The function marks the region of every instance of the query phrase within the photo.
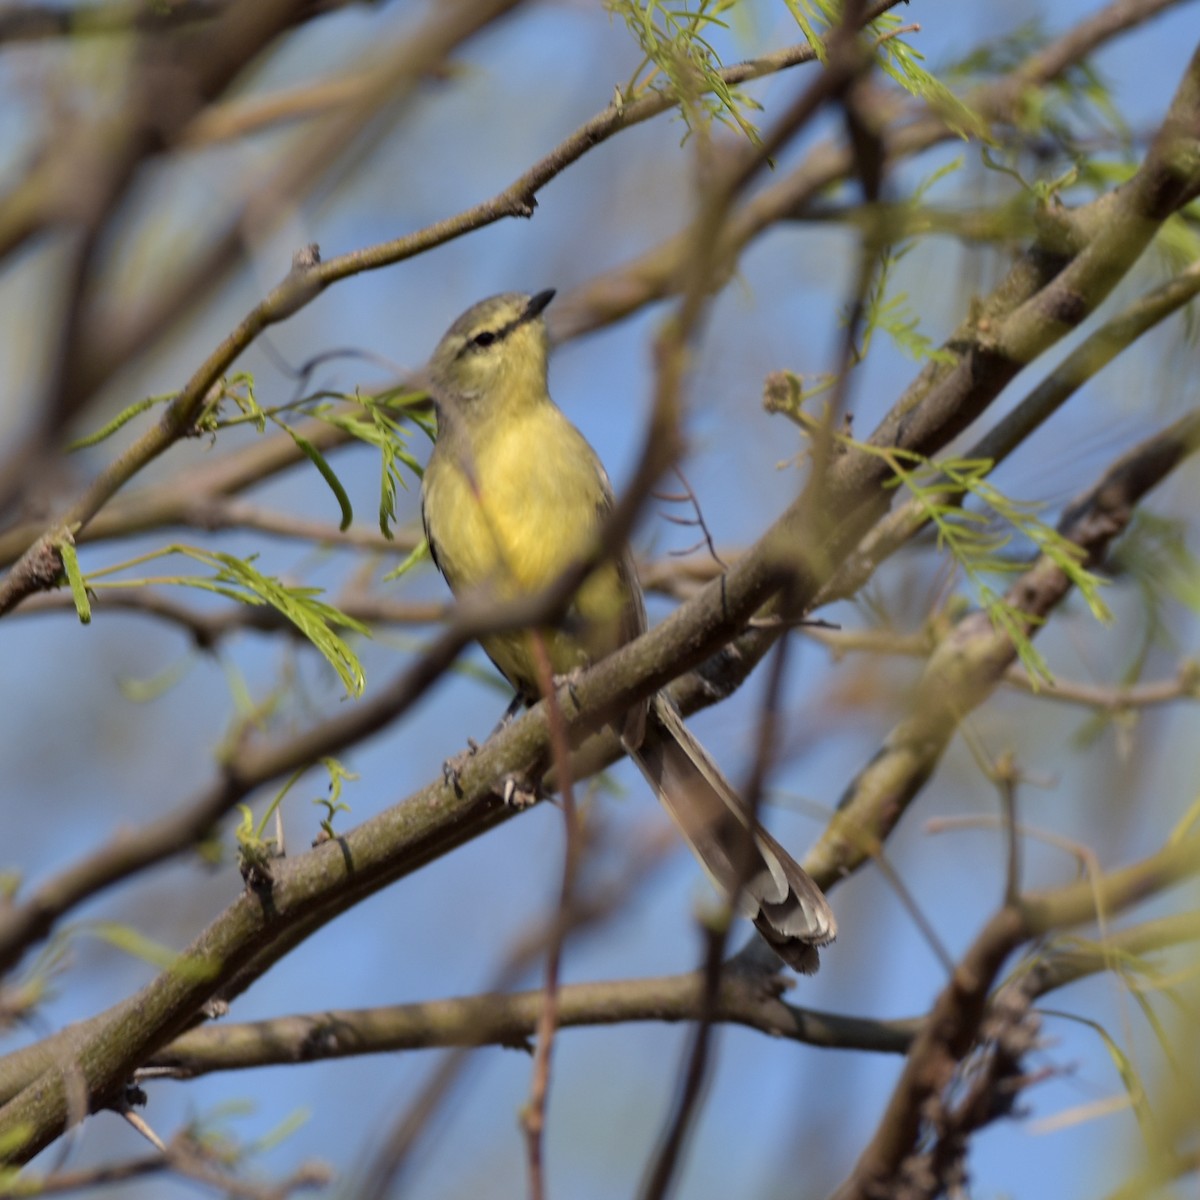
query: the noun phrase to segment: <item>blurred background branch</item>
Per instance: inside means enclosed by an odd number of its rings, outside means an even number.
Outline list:
[[[797,0],[613,0],[602,6],[469,0],[417,5],[311,0],[97,0],[0,6],[0,301],[6,380],[0,415],[0,746],[8,836],[0,900],[0,1008],[10,1039],[0,1059],[0,1190],[284,1195],[341,1187],[313,1151],[375,1195],[517,1194],[528,1161],[532,1196],[629,1194],[930,1196],[976,1189],[1034,1195],[1142,1194],[1195,1171],[1196,1002],[1195,618],[1195,297],[1200,284],[1200,53],[1186,0],[1076,0],[1026,23],[1023,8]],[[485,294],[553,285],[554,394],[596,445],[617,483],[604,548],[633,539],[654,628],[479,745],[508,697],[470,646],[481,633],[567,620],[579,570],[520,604],[453,603],[430,576],[414,495],[434,423],[420,365],[452,315]],[[606,721],[666,687],[770,826],[834,894],[842,936],[798,1001],[760,950],[723,961],[731,920],[614,791],[642,794]],[[506,779],[574,780],[565,874],[561,813],[505,805]],[[660,492],[669,467],[686,466],[686,517]],[[543,1014],[538,1063],[481,1047],[527,1047]],[[1056,1128],[1032,1146],[1021,1105]],[[230,1095],[258,1099],[262,1113],[224,1116]],[[420,1075],[415,1050],[448,1051]]]

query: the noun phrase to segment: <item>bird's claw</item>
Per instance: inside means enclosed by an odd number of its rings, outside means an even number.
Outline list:
[[[505,806],[513,808],[519,811],[534,805],[539,800],[539,792],[537,786],[531,783],[527,777],[519,774],[510,774],[503,777],[501,795]]]
[[[565,687],[570,698],[577,712],[582,708],[576,687],[583,674],[583,669],[578,667],[567,673],[552,676],[552,683],[556,689]]]
[[[452,788],[456,795],[462,796],[462,791],[460,782],[462,770],[466,764],[479,750],[479,745],[474,739],[468,738],[467,748],[459,753],[444,761],[442,768],[443,779],[446,785]]]

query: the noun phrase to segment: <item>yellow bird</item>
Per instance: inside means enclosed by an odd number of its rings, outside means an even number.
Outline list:
[[[423,521],[433,559],[455,594],[484,593],[499,603],[545,589],[570,565],[595,553],[601,526],[614,501],[608,476],[591,446],[551,400],[547,383],[548,337],[542,313],[555,293],[546,290],[533,296],[511,292],[480,301],[455,321],[436,348],[429,365],[428,382],[437,412],[438,435],[421,487]],[[662,692],[625,718],[623,742],[715,885],[727,899],[737,896],[739,909],[785,962],[803,973],[815,972],[819,964],[817,949],[836,937],[836,920],[820,888],[750,814]],[[540,631],[554,674],[564,676],[593,663],[646,630],[645,608],[632,557],[627,549],[597,566],[582,583],[562,623]],[[483,648],[526,703],[540,699],[535,654],[528,630],[485,636]]]

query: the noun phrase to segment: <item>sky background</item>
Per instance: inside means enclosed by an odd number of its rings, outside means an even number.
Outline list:
[[[289,664],[315,705],[333,707],[338,685],[312,656],[245,634],[218,661],[193,654],[178,631],[104,612],[86,629],[67,615],[12,618],[0,624],[3,859],[34,883],[119,829],[178,804],[207,780],[230,713],[229,669],[262,695]],[[215,343],[286,271],[295,247],[314,240],[327,258],[416,230],[496,193],[606,103],[640,58],[624,26],[591,2],[535,4],[461,50],[452,78],[426,85],[340,177],[249,247],[251,259],[169,343],[113,380],[86,427],[143,395],[177,389]],[[411,261],[337,284],[243,357],[264,405],[287,400],[295,384],[277,368],[332,348],[358,348],[404,369],[421,363],[458,312],[495,291],[571,290],[679,231],[687,219],[690,159],[679,119],[666,114],[600,146],[541,192],[534,219],[495,224]],[[368,901],[320,932],[236,1001],[230,1020],[438,998],[487,989],[507,951],[557,894],[562,816],[544,804]],[[687,473],[719,546],[746,545],[791,501],[800,485],[797,430],[759,405],[769,371],[821,372],[834,362],[855,243],[834,229],[781,225],[752,244],[710,312],[689,388]],[[821,1197],[844,1176],[876,1121],[901,1066],[896,1058],[807,1048],[731,1027],[717,1032],[717,1063],[678,1196]],[[1192,801],[1197,762],[1196,713],[1182,706],[1144,716],[1128,745],[1109,732],[1083,752],[1073,742],[1086,717],[1071,707],[1000,692],[970,723],[991,754],[1010,746],[1044,786],[1022,789],[1022,813],[1031,824],[1089,844],[1108,866],[1151,852]],[[1055,1074],[1025,1094],[1026,1120],[995,1125],[972,1144],[976,1195],[1072,1200],[1106,1192],[1134,1160],[1139,1138],[1113,1061],[1097,1031],[1071,1016],[1046,1016],[1046,1043],[1031,1063]],[[261,1169],[277,1174],[313,1155],[349,1172],[435,1070],[434,1053],[412,1053],[151,1085],[148,1120],[164,1136],[197,1117],[251,1140],[304,1113],[304,1128],[261,1156]],[[689,1031],[661,1024],[565,1031],[557,1040],[547,1139],[550,1195],[595,1200],[633,1193],[669,1109]],[[769,825],[798,857],[903,709],[912,663],[832,658],[803,640],[796,645],[786,691],[789,753],[774,777]],[[1048,521],[1138,435],[1167,423],[1189,399],[1176,321],[1091,384],[994,478],[1008,495],[1045,504]],[[9,1031],[5,1050],[118,1001],[154,971],[86,930],[88,920],[121,920],[170,946],[183,947],[239,893],[233,863],[210,871],[189,858],[104,894],[82,911],[55,994],[32,1029]],[[994,831],[929,834],[931,817],[996,814],[996,798],[959,738],[888,847],[890,861],[952,955],[962,953],[1002,895],[1003,853]],[[791,996],[803,1005],[878,1018],[924,1011],[944,980],[940,965],[880,872],[866,869],[833,894],[842,937]],[[529,1091],[530,1059],[517,1051],[488,1048],[475,1056],[408,1176],[408,1197],[520,1196],[526,1185],[517,1114]],[[666,309],[657,307],[558,349],[550,369],[554,397],[597,449],[619,489],[632,466],[651,401],[651,340]],[[359,778],[347,795],[356,824],[425,785],[469,737],[484,738],[507,701],[502,691],[459,677],[443,683],[404,720],[344,757]],[[567,981],[663,974],[695,967],[700,946],[693,913],[709,893],[682,847],[655,868],[629,909],[568,945]],[[147,220],[135,244],[113,257],[112,303],[133,302],[149,274],[171,270],[197,228],[233,194],[263,143],[200,153],[176,172],[148,170],[138,189]],[[1134,132],[1155,127],[1200,33],[1200,7],[1187,3],[1105,49],[1093,63]],[[55,296],[55,247],[43,245],[0,274],[5,381],[0,438],[18,436],[48,366],[39,313]],[[351,7],[303,30],[246,85],[263,91],[337,71],[426,12],[424,4]],[[902,11],[932,69],[1034,21],[1060,31],[1100,5],[914,1]],[[935,342],[959,320],[968,297],[997,277],[1003,257],[932,238],[902,262],[899,278]],[[1115,625],[1102,629],[1073,601],[1039,645],[1064,678],[1111,682],[1127,663],[1141,623],[1135,589],[1110,588]],[[604,867],[615,871],[665,821],[636,775],[622,766],[596,806]],[[1132,1039],[1134,1061],[1151,1081],[1166,1069],[1137,1007],[1110,977],[1054,994],[1046,1003]],[[691,724],[735,781],[749,770],[762,675]],[[15,171],[27,147],[40,53],[6,50],[0,64],[0,165]],[[1001,196],[1007,184],[982,168],[978,148],[956,143],[908,164],[888,185],[898,197],[955,157],[963,166],[930,197],[951,204]],[[887,566],[871,589],[900,628],[916,629],[947,580],[928,551]],[[204,542],[235,554],[260,553],[259,568],[337,588],[350,558],[242,532]],[[919,368],[882,340],[850,386],[856,431],[869,431]],[[800,38],[784,5],[762,1],[715,43],[727,63]],[[294,469],[253,493],[265,505],[336,521],[335,500],[311,469]],[[143,1153],[142,1144],[112,1115],[99,1115],[77,1137],[72,1164]],[[373,523],[378,457],[361,447],[335,457],[361,523]],[[416,629],[362,647],[369,689],[391,679],[428,630]],[[1184,609],[1168,610],[1171,637],[1152,652],[1147,678],[1169,674],[1196,631]],[[1076,873],[1069,855],[1034,843],[1025,864],[1031,886],[1065,883]],[[1187,516],[1195,507],[1196,471],[1185,469],[1152,497],[1154,513]],[[637,530],[637,550],[659,554],[692,540],[651,508]],[[350,360],[322,370],[319,384],[348,390],[388,382],[388,370]],[[305,847],[315,831],[313,775],[285,813],[291,844]],[[85,572],[163,543],[160,535],[83,549]],[[805,68],[754,85],[769,114],[782,108],[806,80]],[[172,449],[145,477],[163,478],[237,440]],[[134,702],[121,685],[179,668],[181,678],[152,702]],[[107,462],[117,441],[75,458],[59,487],[72,489]],[[445,597],[429,568],[395,585],[404,596]],[[856,629],[876,620],[866,606],[845,604],[821,614]],[[196,1189],[159,1180],[112,1195],[183,1197]],[[70,70],[104,81],[104,54],[81,50]],[[986,418],[990,424],[1036,381],[1025,372]],[[1104,311],[1159,278],[1147,262]],[[416,521],[418,485],[413,479],[399,518]],[[781,158],[783,172],[824,128]]]

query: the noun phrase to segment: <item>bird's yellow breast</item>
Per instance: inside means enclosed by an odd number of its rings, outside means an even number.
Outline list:
[[[472,429],[468,437],[447,439],[431,459],[425,481],[425,512],[441,566],[455,592],[488,587],[501,597],[532,592],[548,585],[568,564],[590,550],[607,496],[599,466],[589,446],[557,409],[548,404],[498,420],[489,418]]]
[[[426,528],[439,565],[455,594],[480,592],[501,602],[546,588],[572,563],[595,551],[598,530],[612,498],[601,465],[587,442],[558,409],[548,402],[513,410],[512,406],[496,405],[489,414],[476,414],[439,441],[427,469],[423,488]],[[629,584],[613,562],[605,562],[584,581],[563,624],[544,632],[553,671],[563,675],[608,653],[622,641],[631,599]],[[485,638],[485,649],[513,684],[530,695],[536,692],[536,674],[528,634],[520,632]]]

